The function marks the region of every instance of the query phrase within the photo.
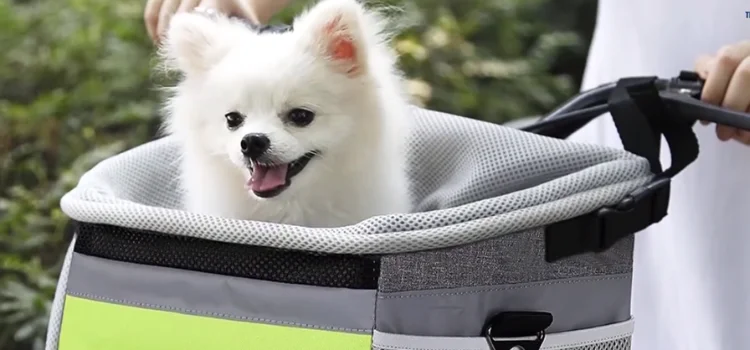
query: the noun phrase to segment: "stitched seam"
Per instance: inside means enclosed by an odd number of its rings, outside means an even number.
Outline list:
[[[177,312],[187,314],[207,316],[217,318],[258,322],[269,324],[280,325],[294,326],[313,329],[363,333],[371,333],[372,329],[362,329],[320,326],[295,322],[279,321],[261,318],[249,317],[219,313],[194,310],[165,306],[108,298],[86,293],[81,293],[69,292],[66,294],[82,298],[138,307],[152,309]]]
[[[621,339],[628,338],[632,336],[631,331],[626,333],[617,335],[610,336],[605,338],[601,338],[593,340],[579,342],[575,343],[565,344],[549,348],[542,348],[545,350],[561,350],[577,347],[591,345],[607,345],[603,343],[613,342]]]
[[[376,290],[376,298],[374,298],[373,311],[373,321],[372,328],[375,329],[377,328],[377,316],[378,304],[378,300],[377,296],[380,292]],[[371,349],[375,347],[374,336],[370,338],[370,347]]]
[[[417,348],[397,346],[386,345],[374,343],[372,344],[380,349],[389,350],[482,350],[484,349],[472,348]]]
[[[588,279],[568,280],[559,281],[539,282],[530,284],[505,286],[504,287],[484,288],[469,291],[455,292],[431,293],[424,293],[417,291],[412,292],[408,295],[379,295],[378,298],[387,299],[402,299],[419,297],[442,296],[452,296],[476,294],[489,292],[515,290],[525,289],[542,286],[571,284],[588,283],[594,282],[620,280],[629,278],[629,276],[621,276],[619,277],[601,277]]]
[[[592,340],[566,344],[552,347],[543,347],[544,350],[561,350],[590,345],[606,345],[605,343],[613,342],[622,339],[632,337],[631,331],[626,333]],[[421,348],[417,348],[380,344],[374,341],[372,345],[380,349],[391,350],[481,350],[483,349],[471,348]]]

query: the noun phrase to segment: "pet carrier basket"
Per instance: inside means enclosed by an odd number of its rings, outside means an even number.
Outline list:
[[[101,162],[81,178],[79,184],[62,199],[62,208],[78,225],[65,260],[49,325],[47,349],[62,350],[209,350],[298,350],[552,350],[629,350],[633,321],[630,310],[633,234],[666,216],[670,176],[697,156],[697,144],[688,122],[654,122],[648,108],[663,107],[650,79],[618,83],[608,103],[629,152],[576,143],[414,107],[415,131],[410,140],[410,175],[415,206],[414,213],[374,217],[349,227],[317,229],[199,215],[181,211],[174,174],[178,173],[176,145],[170,137],[148,143]],[[662,171],[653,155],[662,134],[669,140],[680,140],[684,153],[674,152],[673,171]],[[547,127],[564,115],[575,120],[568,107],[539,124]]]

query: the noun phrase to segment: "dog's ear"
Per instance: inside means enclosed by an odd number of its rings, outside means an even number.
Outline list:
[[[234,31],[230,30],[232,25],[227,18],[219,17],[208,17],[204,15],[195,13],[178,13],[171,19],[161,51],[162,56],[169,68],[177,69],[188,75],[200,74],[208,70],[226,54],[231,46],[230,37]]]
[[[301,37],[308,42],[308,47],[314,50],[314,54],[327,60],[334,65],[336,69],[350,77],[355,77],[363,73],[367,68],[367,61],[368,37],[367,28],[372,30],[373,25],[368,28],[368,15],[362,5],[357,0],[324,0],[296,19],[294,25],[294,31],[301,33]]]

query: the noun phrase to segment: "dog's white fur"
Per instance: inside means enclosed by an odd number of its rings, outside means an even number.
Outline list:
[[[396,69],[396,57],[389,48],[384,18],[355,0],[323,0],[296,18],[291,32],[257,34],[240,21],[224,17],[209,17],[194,13],[181,13],[173,17],[161,53],[167,67],[182,73],[182,78],[165,105],[165,131],[177,138],[181,148],[181,184],[187,210],[216,216],[315,227],[332,227],[350,225],[376,215],[409,212],[410,204],[405,162],[405,139],[409,124],[408,100],[403,90],[401,76]],[[276,156],[289,162],[314,149],[322,151],[292,181],[291,186],[276,197],[265,199],[256,196],[244,186],[251,174],[243,161],[240,145],[242,135],[259,132],[269,134]],[[317,113],[314,121],[305,128],[286,125],[279,116],[294,107],[305,107]],[[332,48],[342,38],[353,44],[356,54],[351,60],[337,59]],[[235,110],[248,116],[239,130],[229,131],[224,115]]]

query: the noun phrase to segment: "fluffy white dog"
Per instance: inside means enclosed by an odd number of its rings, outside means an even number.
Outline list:
[[[396,57],[389,48],[383,17],[354,0],[323,0],[295,19],[292,30],[283,33],[254,31],[242,21],[221,16],[209,16],[197,13],[181,13],[173,17],[161,52],[167,67],[183,73],[166,104],[165,131],[175,136],[181,148],[181,182],[187,210],[216,216],[315,227],[331,227],[349,225],[376,215],[408,212],[411,206],[405,167],[405,141],[410,119],[408,101],[402,86],[401,74],[395,69]]]

